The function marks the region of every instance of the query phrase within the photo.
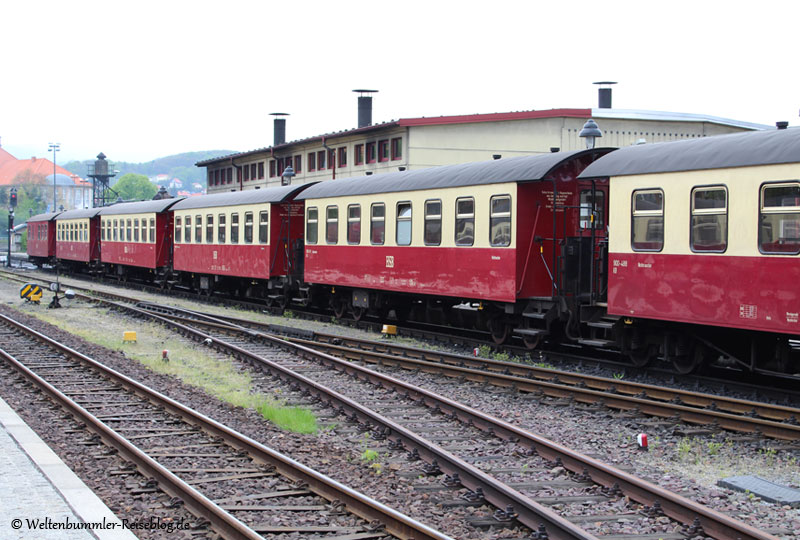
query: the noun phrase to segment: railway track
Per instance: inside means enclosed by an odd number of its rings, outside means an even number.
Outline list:
[[[545,533],[551,538],[606,534],[603,525],[621,516],[646,516],[638,524],[644,534],[664,534],[664,529],[657,520],[666,516],[686,527],[669,538],[681,538],[702,533],[720,539],[770,538],[774,537],[605,464],[448,399],[330,355],[259,332],[202,317],[206,320],[184,320],[170,323],[186,335],[268,370],[292,389],[292,399],[311,406],[320,402],[363,429],[374,440],[385,441],[386,450],[410,452],[411,459],[421,459],[425,463],[408,475],[444,476],[443,485],[460,491],[460,502],[446,501],[442,504],[490,503],[498,509],[493,517],[496,521],[522,524],[539,534]],[[491,474],[473,464],[476,455],[492,458]],[[596,513],[592,516],[572,514],[590,501]],[[568,477],[561,480],[545,475],[548,470],[564,471]],[[525,482],[525,476],[536,470],[538,482]],[[274,355],[276,347],[292,352],[287,355]],[[487,447],[475,448],[476,442],[491,440]],[[465,448],[459,441],[470,441]]]
[[[354,538],[406,538],[447,540],[445,536],[211,419],[200,414],[5,316],[0,315],[1,356],[6,363],[72,415],[101,441],[127,460],[133,466],[116,474],[132,474],[138,470],[153,481],[145,489],[160,489],[182,502],[191,513],[206,521],[210,528],[225,538],[260,538],[291,533],[303,535],[322,534]],[[276,513],[280,514],[280,523],[275,522]]]

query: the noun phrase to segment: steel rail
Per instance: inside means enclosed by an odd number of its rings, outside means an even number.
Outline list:
[[[5,322],[59,350],[62,354],[75,359],[101,372],[105,376],[153,403],[178,415],[209,433],[222,438],[227,443],[246,452],[255,460],[275,466],[276,470],[295,481],[305,482],[314,493],[330,501],[337,500],[343,503],[349,511],[368,521],[377,520],[384,524],[386,531],[398,537],[412,540],[452,540],[447,536],[364,495],[238,432],[102,364],[0,313],[0,320]],[[191,487],[187,485],[169,494],[183,498],[185,493],[187,497],[187,508],[209,520],[217,531],[229,538],[263,538],[252,530],[253,536],[244,531],[239,531],[236,527],[246,527]],[[96,418],[87,422],[105,440],[136,464],[147,463],[143,471],[170,487],[172,482],[183,482],[111,430]],[[22,372],[40,381],[46,392],[71,411],[83,418],[89,413],[14,359],[13,364],[20,367]],[[217,510],[208,510],[209,504]],[[3,358],[12,358],[3,353]],[[230,519],[239,524],[229,523]]]
[[[778,540],[774,536],[632,475],[539,436],[454,401],[389,376],[384,375],[308,347],[250,329],[228,325],[228,330],[240,332],[249,337],[261,339],[306,358],[314,359],[377,385],[403,392],[410,397],[444,413],[454,415],[504,439],[516,442],[520,441],[546,459],[554,461],[558,458],[567,469],[580,474],[587,474],[596,482],[607,487],[617,486],[630,498],[651,507],[658,503],[666,515],[690,527],[697,518],[705,533],[719,540]],[[172,325],[186,328],[187,333],[211,340],[211,344],[234,352],[239,358],[257,362],[268,366],[283,379],[297,381],[317,394],[326,393],[329,397],[329,403],[338,403],[356,417],[388,428],[387,437],[417,447],[421,455],[429,461],[436,459],[442,471],[449,474],[458,473],[462,484],[473,491],[480,486],[489,502],[502,508],[510,503],[519,513],[519,521],[535,530],[534,522],[552,513],[556,519],[546,520],[546,529],[551,538],[564,538],[563,534],[575,528],[569,521],[570,530],[564,531],[552,528],[566,521],[540,505],[437,446],[419,437],[405,428],[291,370],[173,320]],[[226,324],[216,324],[215,327],[224,328]]]

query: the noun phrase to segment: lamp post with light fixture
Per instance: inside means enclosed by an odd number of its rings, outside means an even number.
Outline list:
[[[60,143],[49,143],[49,151],[53,151],[53,182],[54,194],[52,210],[55,213],[57,205],[56,182],[56,152],[60,151]]]
[[[9,210],[8,219],[8,250],[6,266],[10,268],[11,266],[11,247],[14,223],[14,210],[17,204],[17,188],[12,187],[10,191],[9,203],[8,212]]]
[[[604,135],[594,120],[590,118],[587,120],[579,134],[579,137],[585,138],[586,148],[591,149],[595,148],[595,144],[596,138],[600,138]]]

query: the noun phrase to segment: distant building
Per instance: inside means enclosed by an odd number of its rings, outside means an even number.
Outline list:
[[[59,166],[55,166],[55,183],[56,199],[54,205],[53,196],[53,163],[47,159],[34,157],[22,160],[18,159],[0,147],[0,186],[19,188],[24,185],[39,185],[42,189],[42,196],[48,211],[58,210],[62,205],[65,209],[87,208],[92,206],[92,188],[91,183]]]
[[[604,108],[560,109],[452,116],[408,118],[375,124],[362,122],[361,109],[357,128],[284,143],[285,119],[276,120],[273,146],[200,161],[196,165],[207,169],[207,193],[242,190],[281,184],[282,172],[290,165],[295,175],[290,181],[294,184],[402,170],[412,170],[442,165],[534,154],[562,150],[566,151],[585,148],[584,141],[578,136],[586,120],[594,118],[604,135],[597,142],[597,146],[621,147],[644,141],[649,143],[684,139],[767,128],[768,126],[704,115]]]

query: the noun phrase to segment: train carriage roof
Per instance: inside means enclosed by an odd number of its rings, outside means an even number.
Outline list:
[[[102,208],[91,208],[89,209],[78,209],[66,211],[55,217],[56,221],[63,219],[70,219],[91,218],[96,217]]]
[[[213,194],[186,198],[173,206],[171,210],[180,210],[253,204],[282,202],[293,199],[294,195],[314,184],[310,183],[300,185],[280,186],[263,189],[257,189]]]
[[[622,148],[607,155],[591,164],[580,174],[578,178],[604,177],[725,168],[800,162],[800,128],[740,133],[662,143],[638,145]]]
[[[52,213],[44,213],[32,216],[25,221],[27,222],[38,222],[51,221],[62,212],[54,212]]]
[[[101,215],[136,214],[147,213],[159,213],[166,210],[179,201],[183,200],[183,196],[178,198],[172,198],[156,200],[151,200],[123,203],[116,204],[102,208],[100,212]]]
[[[297,199],[309,199],[434,189],[513,182],[528,182],[541,180],[557,167],[570,160],[588,154],[601,155],[611,149],[598,149],[530,155],[496,160],[434,167],[424,169],[346,178],[322,182],[304,191]]]

